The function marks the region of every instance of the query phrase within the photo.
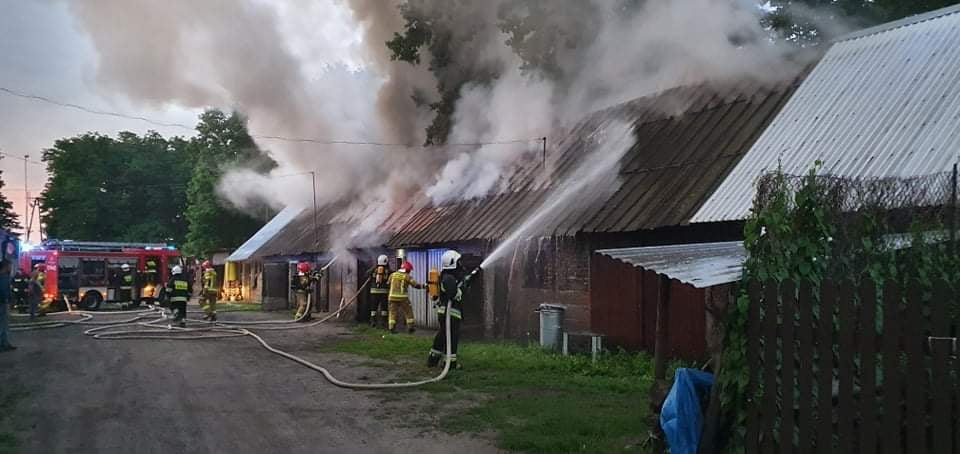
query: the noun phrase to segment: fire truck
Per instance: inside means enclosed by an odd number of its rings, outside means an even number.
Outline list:
[[[181,262],[180,252],[173,246],[160,243],[93,242],[62,240],[49,240],[37,246],[22,245],[20,257],[20,270],[29,275],[40,263],[46,266],[43,305],[50,310],[65,310],[68,303],[85,310],[98,310],[103,302],[132,303],[137,306],[142,302],[151,302],[159,296],[159,291],[170,275],[170,269]],[[125,263],[137,273],[133,287],[124,284],[122,267]],[[152,268],[155,272],[148,272],[148,268]]]

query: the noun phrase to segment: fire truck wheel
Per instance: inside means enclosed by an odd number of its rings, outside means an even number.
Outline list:
[[[80,303],[82,309],[87,310],[97,310],[102,302],[103,298],[99,292],[94,291],[90,291],[85,293]]]

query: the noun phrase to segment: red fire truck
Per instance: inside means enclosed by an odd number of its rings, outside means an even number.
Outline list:
[[[165,244],[151,243],[89,242],[64,240],[51,240],[34,247],[23,245],[20,257],[20,270],[29,275],[39,263],[46,265],[44,305],[53,310],[66,308],[66,304],[75,304],[86,310],[98,310],[102,302],[150,302],[159,295],[159,290],[169,277],[171,268],[181,262],[180,252],[174,247]],[[124,284],[122,267],[125,263],[134,271],[138,277],[133,287]],[[147,272],[148,262],[155,264],[154,273]]]

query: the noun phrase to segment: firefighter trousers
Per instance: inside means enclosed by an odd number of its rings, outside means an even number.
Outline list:
[[[446,316],[441,314],[439,317],[439,330],[435,336],[428,360],[428,365],[432,367],[439,364],[446,354]],[[450,320],[451,342],[451,363],[456,366],[460,331],[461,319],[451,316]]]
[[[216,308],[218,292],[215,290],[206,290],[204,293],[202,304],[204,312],[207,317],[216,316]]]
[[[414,327],[414,317],[412,307],[408,299],[400,301],[389,301],[388,310],[388,328],[392,330],[397,326],[397,315],[398,310],[405,318],[406,326],[408,330],[415,328]]]
[[[171,310],[175,311],[174,321],[185,321],[186,317],[187,307],[187,301],[171,301],[170,304]]]
[[[305,292],[296,291],[295,295],[297,306],[297,311],[294,319],[301,319],[302,316],[304,320],[309,320],[311,316],[310,312],[313,310],[308,310],[309,294]]]
[[[371,326],[376,326],[381,323],[381,320],[386,320],[388,316],[388,295],[384,293],[370,293],[370,320]]]

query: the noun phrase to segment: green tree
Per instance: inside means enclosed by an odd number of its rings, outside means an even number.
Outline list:
[[[121,132],[117,138],[91,133],[56,141],[53,148],[44,151],[43,159],[47,164],[50,177],[43,193],[41,209],[50,236],[59,238],[100,241],[125,241],[182,242],[186,233],[186,224],[183,217],[186,201],[184,193],[192,163],[186,149],[186,142],[178,138],[168,140],[151,131],[142,136],[129,132]]]
[[[2,177],[2,172],[0,172],[0,228],[9,230],[22,228],[18,221],[19,217],[14,211],[12,202],[3,194],[2,190],[5,185],[5,183]]]
[[[188,224],[187,241],[183,249],[193,255],[205,255],[215,250],[238,247],[262,226],[262,221],[233,208],[217,194],[217,185],[225,168],[242,165],[258,170],[267,170],[276,164],[259,149],[247,131],[245,118],[237,112],[228,115],[219,110],[209,110],[201,114],[197,130],[198,134],[190,140],[187,149],[196,158],[187,190],[187,204],[186,217]]]
[[[770,0],[772,11],[764,17],[764,22],[785,39],[801,45],[816,45],[837,37],[836,34],[848,31],[850,27],[861,28],[891,21],[960,3],[960,0]]]

